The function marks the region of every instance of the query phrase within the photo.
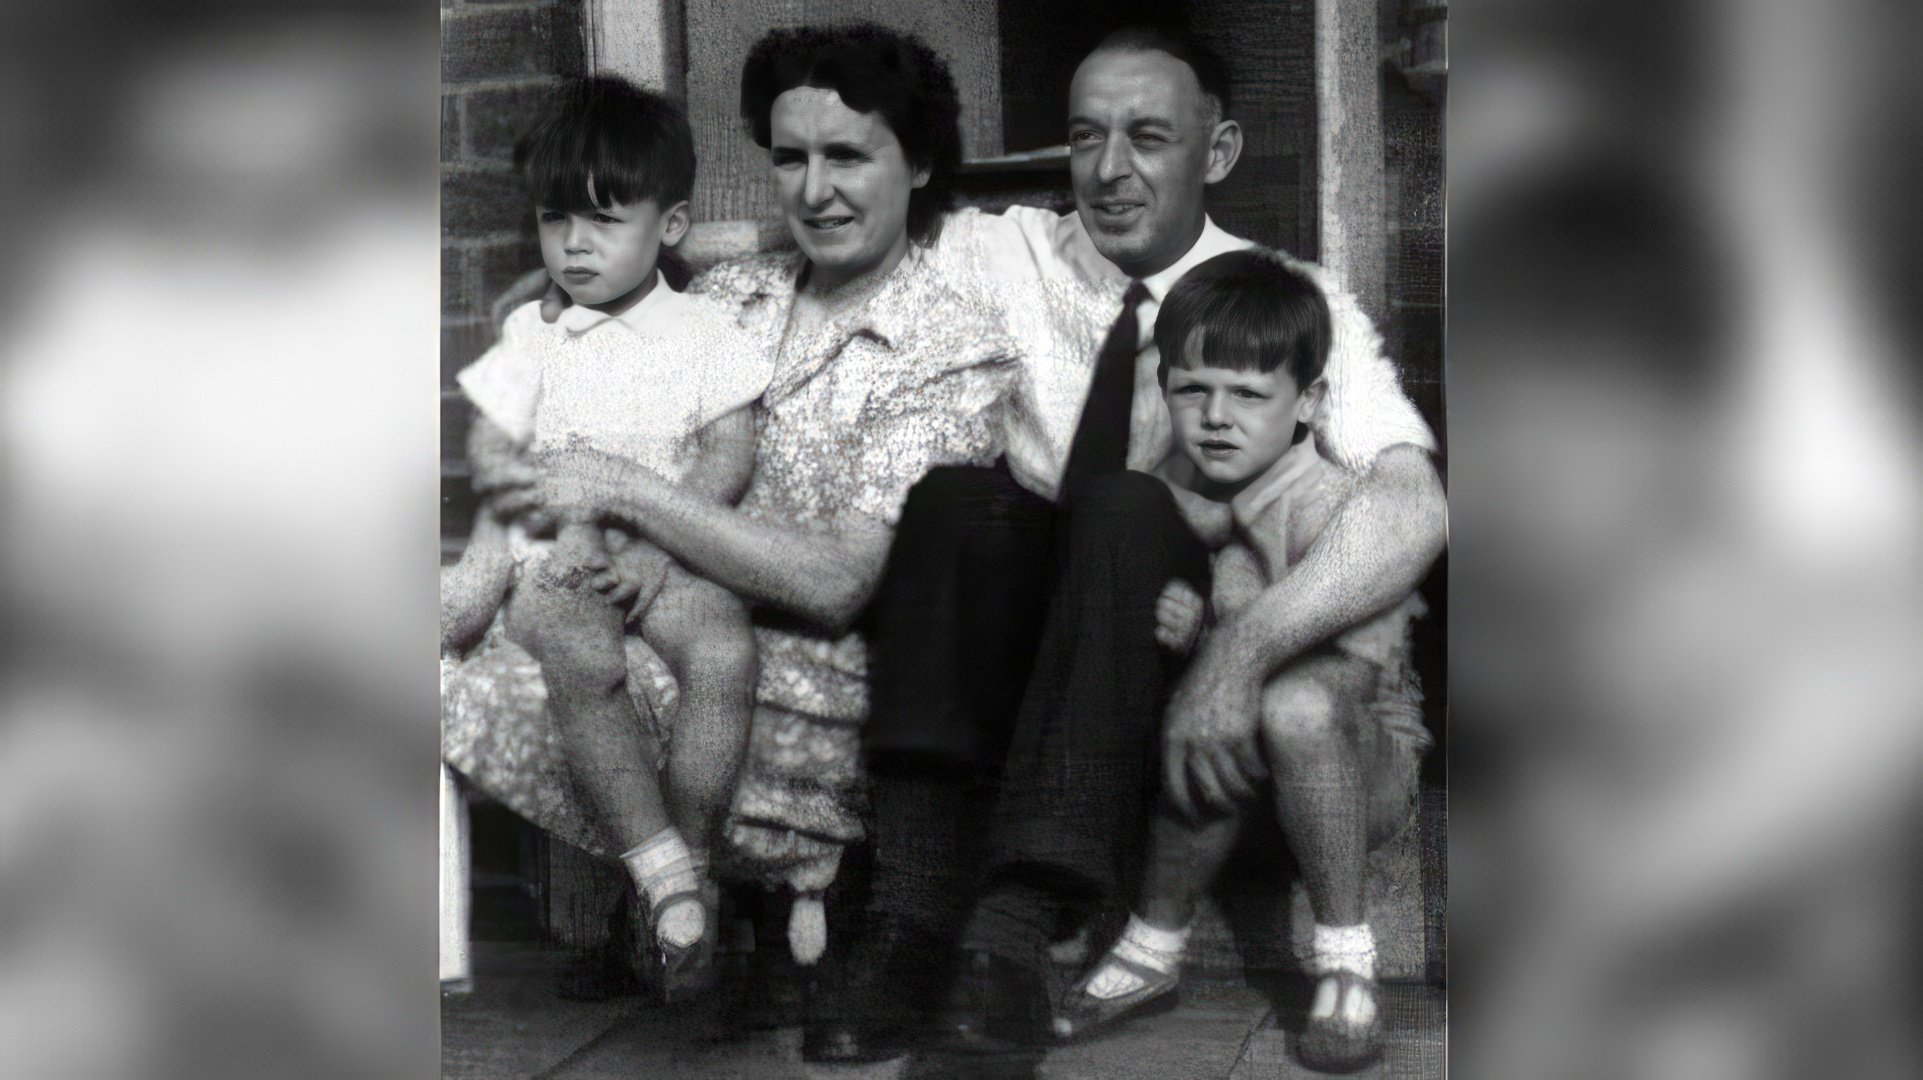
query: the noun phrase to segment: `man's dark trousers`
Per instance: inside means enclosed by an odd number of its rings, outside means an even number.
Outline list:
[[[953,945],[970,902],[989,887],[1016,883],[1082,908],[1125,905],[1138,878],[1147,808],[1156,787],[1161,711],[1180,665],[1154,639],[1156,599],[1172,577],[1188,580],[1203,596],[1209,592],[1208,551],[1183,522],[1163,482],[1140,472],[1120,472],[1083,479],[1059,505],[1019,488],[1004,469],[945,468],[932,471],[910,494],[868,624],[873,700],[864,738],[876,791],[875,903],[890,908],[892,895],[907,901],[894,915]]]

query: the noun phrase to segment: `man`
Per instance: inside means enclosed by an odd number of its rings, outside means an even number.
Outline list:
[[[839,1022],[810,1029],[809,1057],[851,1061],[898,1052],[900,1025],[916,1022],[915,975],[928,973],[928,947],[962,942],[956,977],[922,980],[939,994],[946,1041],[966,1049],[1015,1048],[1047,1037],[1044,946],[1065,923],[1127,898],[1156,777],[1157,730],[1108,722],[1167,699],[1165,751],[1210,807],[1226,812],[1263,768],[1254,744],[1264,680],[1288,659],[1394,603],[1414,588],[1444,543],[1444,499],[1428,454],[1434,445],[1352,297],[1329,296],[1336,326],[1328,402],[1314,426],[1326,452],[1368,474],[1305,559],[1232,624],[1219,627],[1183,674],[1153,646],[1154,600],[1173,577],[1209,593],[1208,550],[1183,521],[1167,489],[1145,474],[1170,446],[1151,329],[1162,298],[1192,265],[1247,245],[1208,220],[1203,193],[1231,173],[1243,144],[1220,63],[1182,35],[1135,28],[1110,35],[1081,63],[1070,89],[1069,147],[1077,215],[1016,207],[1003,215],[957,214],[934,256],[963,292],[994,302],[1025,352],[1025,373],[1007,417],[1007,453],[999,469],[938,469],[911,493],[869,625],[874,708],[864,736],[874,783],[876,848],[868,918],[847,967],[877,991],[849,999]]]

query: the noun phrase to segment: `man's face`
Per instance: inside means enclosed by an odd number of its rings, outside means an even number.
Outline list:
[[[1105,49],[1093,53],[1079,66],[1071,86],[1068,138],[1072,179],[1078,211],[1098,251],[1132,277],[1142,277],[1166,269],[1188,251],[1204,227],[1204,187],[1221,176],[1211,176],[1214,108],[1189,65],[1155,50]]]

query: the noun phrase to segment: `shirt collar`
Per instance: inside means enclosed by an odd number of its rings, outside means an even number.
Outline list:
[[[564,309],[556,324],[569,333],[578,336],[609,322],[616,322],[630,330],[639,333],[660,332],[662,320],[672,312],[681,296],[670,288],[658,269],[654,272],[654,284],[641,300],[618,315],[610,315],[582,305],[570,305]]]
[[[913,329],[916,323],[927,316],[927,310],[914,299],[915,293],[934,283],[933,276],[924,272],[925,254],[920,246],[911,243],[900,262],[867,298],[834,316],[830,321],[839,328],[844,339],[860,334],[871,336],[893,350]],[[792,305],[799,288],[801,275],[808,265],[804,254],[795,252],[785,278],[784,304]]]
[[[1293,445],[1253,483],[1235,496],[1230,502],[1241,507],[1246,515],[1254,516],[1281,497],[1308,472],[1323,461],[1316,447],[1315,438],[1312,433]]]
[[[1169,267],[1141,279],[1158,306],[1166,297],[1169,290],[1191,269],[1214,256],[1248,247],[1248,241],[1232,236],[1215,224],[1211,218],[1205,216],[1203,230],[1189,250]]]

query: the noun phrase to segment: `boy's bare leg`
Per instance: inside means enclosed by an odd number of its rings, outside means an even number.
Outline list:
[[[586,583],[584,569],[606,563],[597,529],[571,524],[562,528],[549,558],[527,572],[509,602],[507,633],[539,662],[548,692],[550,709],[565,748],[576,787],[589,810],[623,850],[632,850],[670,825],[656,772],[660,749],[637,712],[628,693],[622,616]]]
[[[1164,801],[1158,804],[1149,824],[1149,844],[1142,891],[1135,913],[1155,928],[1179,930],[1192,922],[1199,899],[1225,866],[1241,829],[1240,816],[1227,816],[1196,823],[1185,820]]]
[[[599,528],[588,524],[564,524],[552,553],[527,579],[509,613],[509,633],[540,661],[549,694],[550,711],[559,727],[577,788],[623,849],[622,860],[648,903],[653,932],[671,987],[676,973],[698,954],[708,924],[695,857],[670,821],[657,773],[661,750],[628,695],[624,618],[589,582],[609,565]]]
[[[1307,962],[1318,983],[1306,1026],[1297,1043],[1297,1054],[1307,1066],[1326,1071],[1344,1071],[1366,1063],[1380,1053],[1381,1037],[1374,937],[1363,915],[1363,886],[1374,786],[1389,779],[1379,775],[1387,736],[1369,709],[1380,673],[1374,665],[1330,652],[1304,658],[1270,681],[1262,700],[1261,731],[1280,822],[1298,864],[1315,918]]]
[[[665,660],[680,690],[666,770],[668,810],[678,829],[693,843],[705,846],[715,833],[729,807],[747,745],[757,673],[756,650],[746,605],[731,593],[678,567],[671,569],[662,588],[641,619],[640,636]]]
[[[1272,777],[1278,817],[1299,866],[1317,923],[1350,926],[1363,922],[1363,887],[1369,831],[1369,795],[1380,730],[1366,710],[1378,677],[1373,666],[1343,655],[1314,655],[1286,668],[1268,683],[1263,696],[1261,726],[1265,755]]]
[[[1181,969],[1189,931],[1200,896],[1219,873],[1229,857],[1241,828],[1240,817],[1234,814],[1197,823],[1186,820],[1164,799],[1157,802],[1149,824],[1149,839],[1141,895],[1122,934],[1064,997],[1053,1023],[1060,1037],[1074,1037],[1155,1003],[1168,1004]]]

